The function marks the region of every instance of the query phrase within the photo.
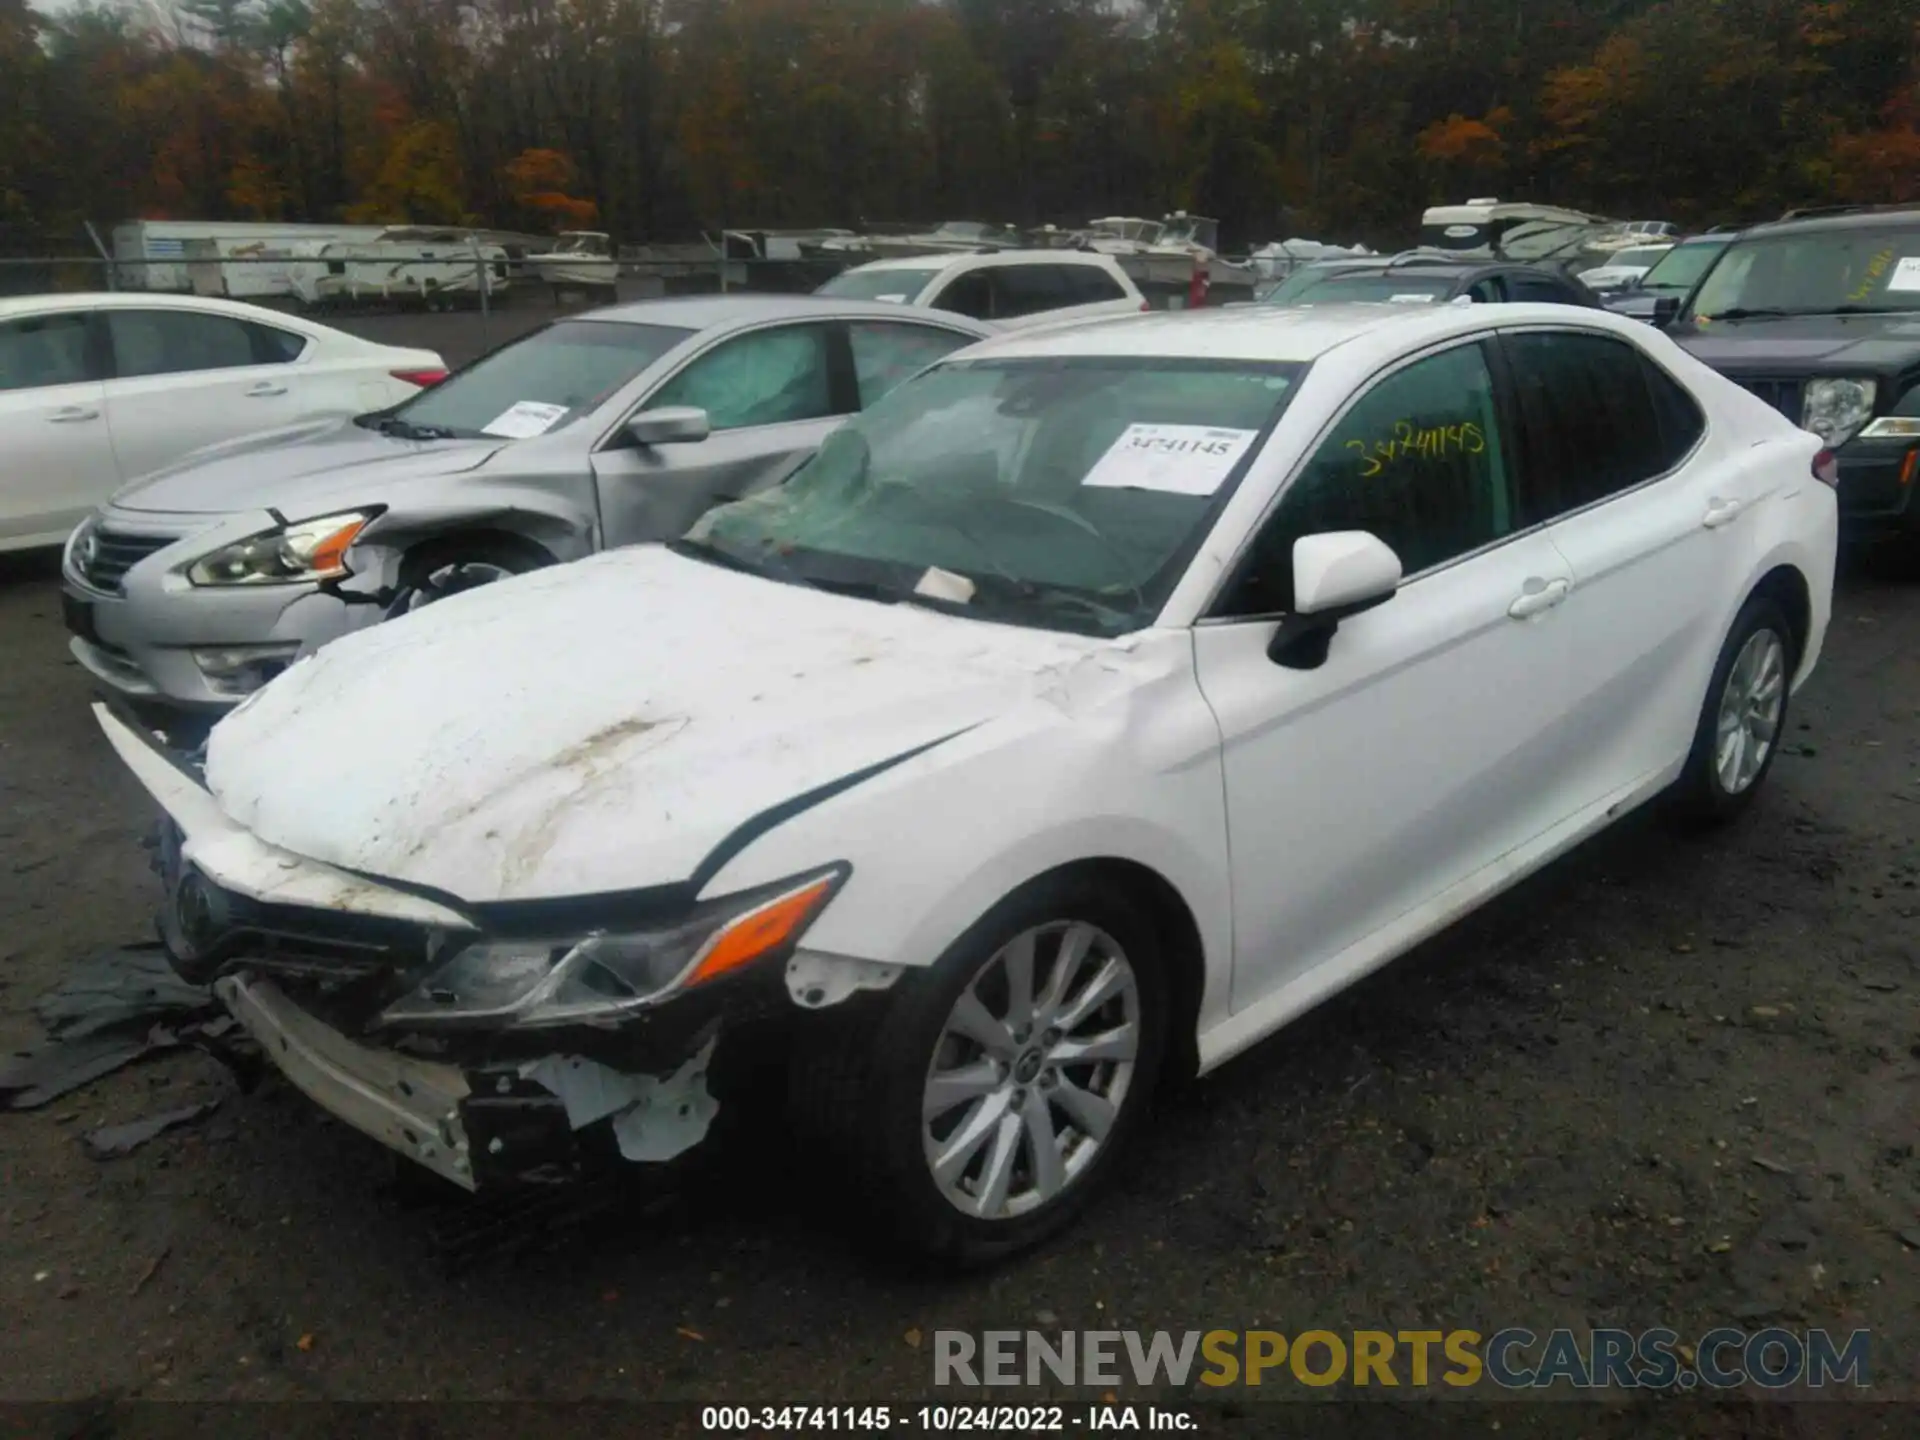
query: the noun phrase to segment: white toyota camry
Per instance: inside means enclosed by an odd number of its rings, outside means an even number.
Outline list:
[[[209,979],[279,1066],[321,1104],[457,1184],[477,1189],[607,1163],[668,1161],[697,1145],[734,1094],[730,1062],[790,1041],[792,1107],[898,1237],[935,1255],[980,1260],[1028,1245],[1072,1215],[1115,1171],[1157,1085],[1177,1069],[1207,1071],[1663,791],[1695,819],[1726,819],[1754,797],[1827,628],[1837,535],[1833,467],[1817,441],[1647,328],[1600,311],[1514,306],[1255,309],[1146,317],[990,340],[946,359],[850,422],[785,486],[711,512],[682,542],[612,552],[482,589],[322,648],[216,727],[203,766],[179,763],[105,708],[113,744],[166,810],[164,933],[183,973]]]

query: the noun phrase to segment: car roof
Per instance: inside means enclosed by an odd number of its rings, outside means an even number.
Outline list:
[[[844,273],[897,270],[921,270],[938,269],[964,261],[972,269],[1000,264],[1055,263],[1092,265],[1104,268],[1112,261],[1111,257],[1099,253],[1072,249],[1003,249],[985,247],[975,250],[890,257],[864,263]]]
[[[1403,304],[1353,302],[1303,308],[1257,305],[1160,312],[1001,334],[963,352],[966,358],[1006,358],[1125,357],[1307,363],[1357,339],[1403,334],[1408,347],[1505,324],[1548,321],[1589,325],[1607,312],[1584,307],[1531,303],[1473,306],[1440,305],[1413,307]]]
[[[626,303],[578,313],[567,318],[669,326],[695,330],[792,319],[821,317],[901,319],[902,315],[935,318],[934,312],[905,307],[897,303],[859,301],[830,296],[756,293],[682,297]],[[938,321],[955,327],[984,330],[984,326],[955,314],[939,312]]]
[[[1831,213],[1806,213],[1790,215],[1779,220],[1759,223],[1746,229],[1741,235],[1816,233],[1837,230],[1870,229],[1906,225],[1920,226],[1920,205],[1898,205],[1839,210]]]
[[[227,315],[270,323],[302,323],[303,318],[277,309],[214,297],[155,291],[104,291],[100,292],[56,292],[0,299],[0,318],[33,314],[44,310],[77,307],[105,309],[122,308],[172,308]]]

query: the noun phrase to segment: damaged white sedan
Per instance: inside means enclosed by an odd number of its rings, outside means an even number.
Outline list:
[[[183,975],[209,980],[292,1080],[342,1118],[466,1188],[565,1178],[598,1163],[672,1161],[708,1136],[734,1060],[789,1042],[792,1110],[895,1235],[928,1253],[977,1260],[1026,1246],[1068,1219],[1113,1173],[1159,1081],[1222,1062],[1652,796],[1671,790],[1695,817],[1732,816],[1768,774],[1791,691],[1812,671],[1829,618],[1836,526],[1831,462],[1815,440],[1645,327],[1597,311],[1518,305],[1429,310],[1364,306],[1169,314],[993,340],[943,361],[850,423],[787,485],[711,513],[681,542],[614,552],[486,587],[323,647],[215,727],[202,766],[176,758],[110,708],[98,711],[113,744],[166,811],[164,936]]]

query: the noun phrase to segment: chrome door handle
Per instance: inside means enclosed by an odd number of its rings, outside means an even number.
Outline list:
[[[274,397],[287,393],[287,386],[276,382],[261,382],[249,388],[245,393],[248,398]]]
[[[71,423],[89,421],[99,418],[101,411],[95,407],[75,405],[63,407],[52,412],[47,417],[50,423]]]
[[[1744,503],[1739,500],[1722,500],[1716,499],[1710,503],[1701,523],[1707,528],[1719,528],[1731,522],[1745,509]]]
[[[1530,580],[1527,585],[1540,587],[1527,589],[1510,604],[1508,613],[1512,618],[1524,619],[1543,612],[1556,606],[1565,599],[1571,588],[1570,582],[1562,577],[1548,582]]]

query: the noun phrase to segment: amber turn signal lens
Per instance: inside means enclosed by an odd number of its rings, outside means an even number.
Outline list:
[[[739,917],[709,943],[701,959],[686,980],[690,987],[731,972],[785,944],[802,932],[833,892],[838,878],[829,874]]]

